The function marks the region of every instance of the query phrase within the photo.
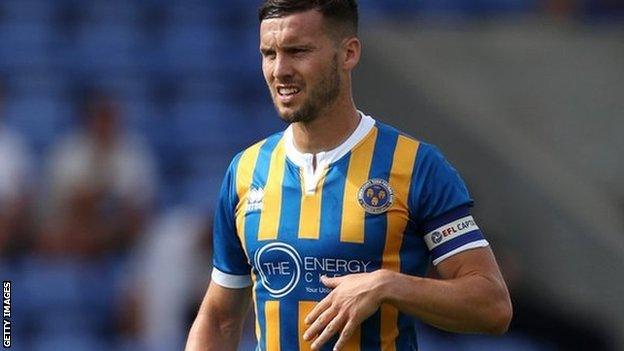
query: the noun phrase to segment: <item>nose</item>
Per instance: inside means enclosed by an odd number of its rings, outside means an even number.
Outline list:
[[[280,81],[287,80],[293,76],[293,69],[292,64],[289,58],[285,55],[277,54],[275,59],[273,73],[274,77]]]

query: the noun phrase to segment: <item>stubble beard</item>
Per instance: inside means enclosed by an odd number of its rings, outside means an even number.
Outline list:
[[[301,107],[290,114],[285,114],[280,111],[275,100],[274,103],[280,117],[285,123],[309,123],[316,119],[325,109],[336,101],[339,95],[341,84],[340,76],[338,70],[338,57],[336,54],[332,60],[332,64],[327,72],[314,88],[311,89],[308,99],[303,103]]]

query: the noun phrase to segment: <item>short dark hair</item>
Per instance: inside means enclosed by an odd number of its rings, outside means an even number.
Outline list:
[[[284,17],[291,14],[303,12],[310,10],[316,10],[320,12],[324,18],[341,29],[345,36],[357,36],[359,17],[357,4],[355,0],[265,0],[261,6],[258,12],[260,22],[267,19]]]

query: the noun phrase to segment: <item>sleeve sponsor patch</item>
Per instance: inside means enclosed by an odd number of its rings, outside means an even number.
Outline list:
[[[456,220],[440,227],[426,234],[424,238],[429,250],[431,250],[451,240],[474,230],[479,230],[479,228],[474,220],[472,216],[466,216]]]
[[[432,256],[433,264],[436,265],[444,259],[466,250],[478,247],[483,247],[488,245],[475,221],[473,217],[469,215],[453,221],[427,233],[424,237],[425,242],[430,251]]]

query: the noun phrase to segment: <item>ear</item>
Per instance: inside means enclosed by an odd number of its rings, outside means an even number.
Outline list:
[[[356,67],[359,62],[361,54],[361,44],[360,40],[356,37],[351,37],[343,40],[342,44],[342,48],[344,56],[342,65],[344,70],[351,71]]]

